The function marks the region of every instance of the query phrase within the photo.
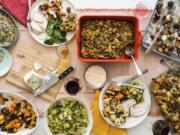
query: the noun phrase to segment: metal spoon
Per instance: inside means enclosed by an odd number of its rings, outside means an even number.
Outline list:
[[[131,57],[133,61],[138,74],[138,75],[142,75],[142,73],[135,60],[133,56],[134,54],[134,49],[131,47],[126,47],[125,50],[125,54],[130,57]]]
[[[160,29],[151,43],[147,49],[145,53],[146,54],[148,54],[149,53],[156,42],[156,41],[160,35],[161,33],[164,29],[166,27],[170,25],[173,19],[174,18],[170,15],[166,15],[162,17],[162,25]]]

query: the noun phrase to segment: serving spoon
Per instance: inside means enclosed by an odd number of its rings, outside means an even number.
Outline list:
[[[134,63],[136,70],[138,74],[138,75],[142,75],[142,73],[135,60],[133,56],[134,54],[134,49],[131,47],[126,47],[125,50],[125,54],[130,57],[131,57]]]

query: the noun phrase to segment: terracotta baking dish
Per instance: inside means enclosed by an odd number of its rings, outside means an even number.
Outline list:
[[[80,61],[85,62],[131,62],[132,60],[132,59],[124,54],[123,56],[118,59],[95,59],[89,58],[91,59],[85,58],[84,59],[81,55],[81,40],[80,42],[81,36],[81,25],[84,20],[89,20],[89,19],[93,20],[100,19],[106,19],[121,20],[130,21],[134,23],[135,34],[135,38],[134,53],[134,58],[137,59],[138,59],[139,55],[139,51],[138,50],[142,42],[142,35],[140,31],[139,24],[139,22],[137,18],[132,16],[81,16],[78,21],[77,38],[77,46],[78,44],[77,50],[77,54]]]

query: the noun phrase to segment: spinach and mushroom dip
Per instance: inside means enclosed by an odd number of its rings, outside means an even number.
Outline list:
[[[87,130],[89,120],[88,119],[88,113],[86,109],[83,104],[82,105],[79,101],[73,100],[66,98],[61,98],[63,99],[59,100],[51,105],[50,106],[48,109],[47,120],[48,118],[48,126],[52,134],[56,134],[71,135],[83,135],[85,132],[86,134],[86,128]]]
[[[15,42],[18,33],[16,25],[12,19],[2,10],[0,10],[0,46],[8,46]]]
[[[124,51],[125,47],[130,45],[130,46],[134,47],[134,23],[130,21],[126,21],[109,19],[99,19],[95,20],[83,20],[81,28],[82,28],[81,35],[81,55],[83,58],[108,59],[115,59],[121,57],[121,56]]]

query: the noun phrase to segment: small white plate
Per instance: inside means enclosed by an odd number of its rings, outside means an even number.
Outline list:
[[[0,63],[0,77],[5,75],[10,69],[12,65],[12,58],[9,52],[7,52],[9,51],[4,48],[0,47],[0,49],[3,53],[4,54],[3,59]]]
[[[27,22],[27,24],[28,30],[30,34],[33,38],[34,40],[41,44],[45,46],[54,47],[67,44],[75,35],[76,33],[76,31],[71,32],[67,32],[66,39],[67,37],[67,41],[63,43],[59,44],[48,45],[43,42],[49,37],[46,33],[47,32],[40,34],[36,34],[33,32],[32,31],[31,27],[29,22]],[[62,11],[66,11],[67,6],[68,7],[71,7],[71,12],[75,13],[77,16],[77,11],[73,4],[68,0],[63,0],[62,3],[63,8]],[[30,10],[30,14],[32,15],[38,11],[39,10],[39,6],[42,4],[43,0],[37,0],[32,6]],[[28,15],[27,19],[28,18],[27,20],[29,20],[29,14]]]
[[[82,135],[89,135],[91,131],[93,124],[93,118],[92,113],[89,107],[80,99],[76,97],[72,96],[64,96],[66,97],[62,97],[54,101],[52,104],[58,101],[63,99],[67,99],[77,101],[81,103],[86,109],[88,114],[88,121],[89,119],[88,127],[86,129],[86,133]],[[49,135],[53,135],[50,130],[48,126],[48,122],[47,118],[48,108],[50,107],[48,107],[45,114],[44,121],[45,129],[48,134]],[[63,134],[57,134],[60,135],[65,135]]]
[[[4,132],[0,130],[0,135],[29,135],[34,132],[37,127],[39,124],[39,115],[37,110],[33,104],[26,98],[18,94],[11,92],[1,91],[0,94],[1,94],[5,96],[11,96],[26,100],[32,107],[34,112],[35,112],[37,118],[36,119],[36,126],[34,128],[30,129],[24,129],[20,130],[16,133],[10,133]]]
[[[102,116],[105,120],[106,122],[115,127],[120,128],[126,128],[126,129],[134,127],[141,123],[147,116],[150,110],[151,100],[149,91],[147,86],[139,81],[137,81],[141,83],[145,89],[144,90],[144,102],[148,105],[148,109],[146,113],[145,114],[138,117],[135,117],[131,116],[127,118],[126,117],[126,122],[123,124],[119,126],[116,126],[109,118],[105,117],[104,116],[102,111],[103,109],[103,96],[105,92],[105,91],[109,85],[109,83],[106,84],[103,88],[100,94],[99,101],[99,109]],[[113,81],[117,81],[121,82],[121,81],[126,79],[130,77],[127,76],[120,76],[112,79]]]

